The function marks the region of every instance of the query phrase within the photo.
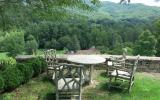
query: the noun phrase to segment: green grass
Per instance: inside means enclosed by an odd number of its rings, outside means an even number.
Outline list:
[[[7,52],[0,52],[0,60],[1,58],[4,59],[2,58],[7,58]]]
[[[147,73],[137,73],[135,83],[130,94],[126,93],[128,92],[123,90],[123,91],[119,89],[115,90],[112,90],[108,91],[107,83],[108,81],[105,76],[105,75],[102,74],[97,77],[96,80],[99,84],[94,88],[90,88],[84,91],[84,95],[85,100],[159,100],[160,96],[159,94],[160,92],[160,77],[157,78],[157,77]]]
[[[160,96],[159,94],[160,92],[160,76],[155,76],[151,74],[145,73],[137,73],[135,83],[132,89],[132,91],[129,95],[126,91],[116,90],[109,91],[107,88],[107,85],[108,81],[106,78],[106,77],[102,71],[99,71],[97,75],[95,78],[95,84],[89,86],[85,86],[83,89],[82,100],[159,100]],[[11,92],[4,93],[0,98],[4,97],[3,98],[3,100],[52,100],[50,99],[55,100],[55,87],[53,83],[52,85],[53,82],[45,78],[45,74],[39,77],[32,80],[26,84],[21,86],[15,90]]]
[[[43,49],[39,49],[38,51],[37,49],[37,55],[43,55],[44,54],[44,50]],[[66,52],[63,50],[57,50],[56,53],[59,54],[64,54]]]
[[[3,59],[8,57],[7,54],[7,52],[0,52],[0,59]],[[43,50],[42,49],[38,49],[40,50],[37,50],[37,55],[39,56],[44,54]],[[63,50],[58,50],[55,52],[59,55],[62,55],[66,52]],[[23,54],[26,54],[24,51]]]

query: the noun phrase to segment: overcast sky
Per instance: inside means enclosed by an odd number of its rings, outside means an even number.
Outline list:
[[[153,6],[159,6],[160,8],[160,0],[159,2],[155,2],[155,0],[131,0],[131,3],[142,3],[146,5]],[[107,1],[116,2],[117,3],[121,1],[119,0],[99,0],[102,1]]]

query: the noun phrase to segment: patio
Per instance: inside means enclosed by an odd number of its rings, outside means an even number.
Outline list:
[[[83,88],[82,95],[82,100],[138,100],[158,100],[160,97],[159,92],[160,94],[160,74],[158,73],[144,73],[146,72],[136,74],[136,79],[134,87],[132,89],[132,93],[130,94],[126,93],[126,92],[119,89],[117,90],[108,91],[107,86],[108,80],[106,80],[105,71],[103,70],[96,70],[94,75],[94,82],[92,85],[86,86]],[[12,100],[10,99],[17,100],[27,100],[25,99],[34,100],[54,100],[55,98],[55,87],[52,81],[45,77],[46,73],[44,73],[38,77],[31,80],[26,84],[22,85],[18,88],[11,92],[8,92],[2,95],[1,96],[0,98],[3,98],[3,100]]]

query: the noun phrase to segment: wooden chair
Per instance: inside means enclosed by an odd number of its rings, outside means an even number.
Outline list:
[[[123,66],[124,68],[126,60],[126,57],[122,56],[123,57],[115,57],[111,56],[107,63],[107,72],[106,70],[108,77],[111,73],[111,72],[115,70],[114,66]]]
[[[62,64],[64,65],[60,65],[56,67],[60,70],[56,70],[55,72],[55,76],[56,90],[56,100],[66,100],[73,99],[74,96],[74,99],[81,100],[82,88],[83,78],[82,78],[83,76],[82,75],[83,65],[67,64]],[[60,68],[60,66],[63,66],[63,68]]]
[[[125,63],[125,67],[123,63],[118,63],[114,62],[112,67],[114,68],[114,72],[113,70],[109,75],[109,89],[112,85],[113,87],[112,83],[112,79],[115,78],[115,82],[117,82],[117,80],[119,80],[123,82],[127,82],[128,84],[128,85],[127,89],[129,93],[131,90],[132,85],[133,87],[135,74],[137,68],[139,57],[139,55],[138,55],[134,63],[134,64],[129,63]],[[116,87],[121,87],[119,86],[113,86]]]
[[[50,49],[45,51],[44,52],[45,60],[47,64],[47,70],[46,68],[47,72],[47,77],[49,74],[49,70],[53,70],[54,71],[56,67],[54,66],[58,64],[56,57],[56,50],[54,49]]]
[[[123,49],[123,55],[119,57],[117,57],[111,56],[108,61],[107,64],[107,71],[106,71],[108,76],[109,75],[111,74],[111,73],[114,69],[113,65],[116,66],[123,66],[124,67],[125,66],[126,58],[127,50],[125,49]]]

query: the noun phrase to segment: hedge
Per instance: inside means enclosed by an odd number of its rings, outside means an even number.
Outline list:
[[[29,64],[19,63],[17,63],[17,68],[22,72],[23,76],[23,81],[24,83],[28,81],[30,80],[28,79],[31,79],[33,75],[34,72],[32,66],[29,66]]]
[[[33,60],[28,61],[27,63],[31,66],[32,66],[32,67],[34,71],[33,77],[34,75],[34,77],[45,71],[45,70],[47,66],[47,64],[46,64],[44,59],[40,57],[37,58]]]
[[[4,86],[4,80],[1,74],[0,75],[0,90],[3,90]]]
[[[5,84],[4,87],[5,90],[10,90],[15,88],[20,85],[23,81],[23,77],[24,77],[21,71],[16,67],[8,67],[7,69],[2,72],[2,74],[4,81]]]
[[[43,72],[44,72],[47,66],[43,58],[38,57],[34,59],[26,62],[17,63],[16,66],[14,62],[14,64],[9,64],[8,62],[8,65],[6,64],[3,65],[3,70],[0,70],[0,91],[3,90],[10,90],[14,89],[20,85],[27,82],[28,81],[33,77],[35,77],[42,73]],[[10,59],[13,61],[15,60]]]
[[[5,70],[8,66],[12,66],[16,65],[16,60],[15,59],[11,57],[6,57],[8,58],[0,58],[0,69],[1,71]]]

